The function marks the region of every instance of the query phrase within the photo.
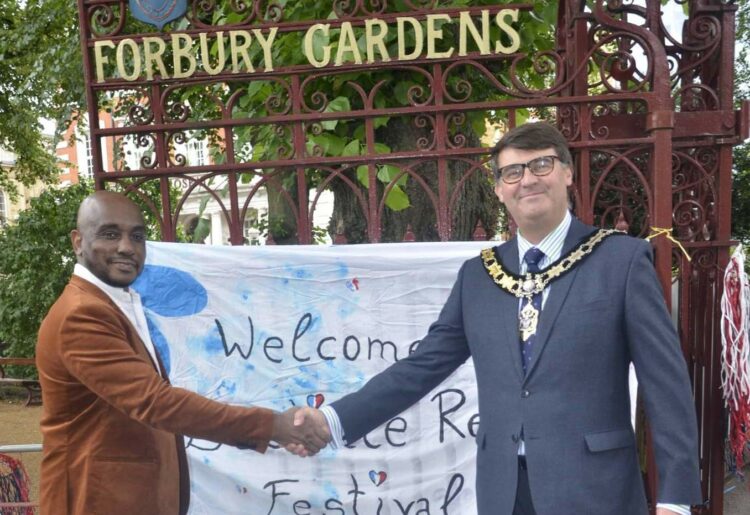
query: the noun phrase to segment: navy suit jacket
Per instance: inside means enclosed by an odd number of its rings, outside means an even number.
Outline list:
[[[478,386],[480,425],[477,436],[477,502],[479,515],[512,514],[516,491],[518,438],[523,430],[532,498],[538,515],[585,514],[646,515],[647,508],[634,435],[630,422],[629,363],[634,362],[651,428],[658,473],[658,502],[695,505],[701,502],[696,418],[686,364],[653,267],[651,246],[643,240],[620,235],[609,237],[573,270],[553,282],[541,316],[533,355],[526,376],[522,372],[518,325],[519,300],[496,286],[477,257],[464,262],[448,300],[416,352],[371,379],[363,388],[331,404],[341,419],[346,440],[351,443],[413,404],[432,390],[468,358],[473,358]],[[563,255],[596,230],[573,218],[563,249]],[[519,261],[517,243],[514,239],[496,248],[504,266],[517,274]]]

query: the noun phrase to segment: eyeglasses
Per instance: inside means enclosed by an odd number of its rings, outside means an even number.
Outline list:
[[[499,177],[507,184],[513,184],[519,182],[523,177],[525,168],[528,168],[532,174],[539,177],[548,175],[553,170],[556,159],[560,159],[558,156],[550,155],[536,158],[524,163],[511,164],[498,169]]]

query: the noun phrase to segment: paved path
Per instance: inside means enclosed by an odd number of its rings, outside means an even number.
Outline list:
[[[750,464],[744,468],[745,477],[745,481],[740,481],[735,477],[730,478],[725,485],[724,508],[724,515],[750,515]]]
[[[17,402],[9,402],[0,397],[0,444],[17,444],[40,443],[42,438],[39,431],[38,421],[41,414],[41,407],[23,407]],[[750,515],[750,464],[745,469],[746,480],[742,482],[733,477],[728,480],[725,486],[724,515]],[[13,454],[14,457],[23,461],[31,480],[32,494],[32,500],[38,500],[38,474],[41,455],[36,453],[28,454]]]

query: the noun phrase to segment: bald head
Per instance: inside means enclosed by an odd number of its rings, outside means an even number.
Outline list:
[[[76,229],[72,231],[71,238],[78,262],[84,266],[102,281],[112,286],[123,287],[130,285],[137,277],[142,270],[145,259],[145,236],[146,232],[144,220],[139,208],[129,199],[121,194],[105,191],[97,191],[82,202],[79,208]]]
[[[79,207],[77,215],[77,229],[81,230],[94,224],[100,217],[101,211],[104,207],[118,205],[125,211],[131,211],[140,218],[142,225],[145,225],[140,210],[136,204],[124,195],[104,190],[93,193],[84,199]]]

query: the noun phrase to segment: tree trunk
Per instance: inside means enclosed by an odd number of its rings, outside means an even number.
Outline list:
[[[450,239],[457,241],[471,240],[478,222],[480,221],[488,239],[496,233],[500,211],[500,204],[494,193],[491,176],[476,170],[465,182],[453,206],[452,223]],[[428,196],[415,179],[409,178],[403,188],[409,198],[410,206],[402,211],[394,211],[386,206],[382,215],[381,242],[402,242],[409,228],[417,241],[439,241],[436,210]],[[343,181],[333,181],[330,186],[334,194],[334,208],[332,218],[328,228],[335,242],[337,233],[343,233],[348,243],[368,242],[365,220],[360,204],[351,190]],[[388,126],[380,129],[376,136],[378,141],[387,145],[394,151],[415,149],[414,142],[423,137],[432,139],[428,129],[415,127],[410,119],[395,118],[390,120]],[[421,162],[416,169],[437,198],[438,186],[437,161]],[[448,161],[448,197],[452,194],[456,184],[469,166],[461,161]],[[466,131],[467,147],[479,146],[479,140],[467,126]],[[382,197],[385,185],[378,181],[378,199]],[[355,172],[349,172],[348,177],[358,185]],[[368,190],[362,186],[366,195]]]
[[[279,174],[272,177],[267,181],[266,189],[268,202],[268,222],[267,235],[276,244],[281,245],[298,244],[297,228],[294,214],[286,197],[282,192],[284,190],[288,192],[292,202],[296,205],[298,201],[295,172],[291,169],[288,174]],[[294,186],[288,187],[284,183],[293,181]]]

